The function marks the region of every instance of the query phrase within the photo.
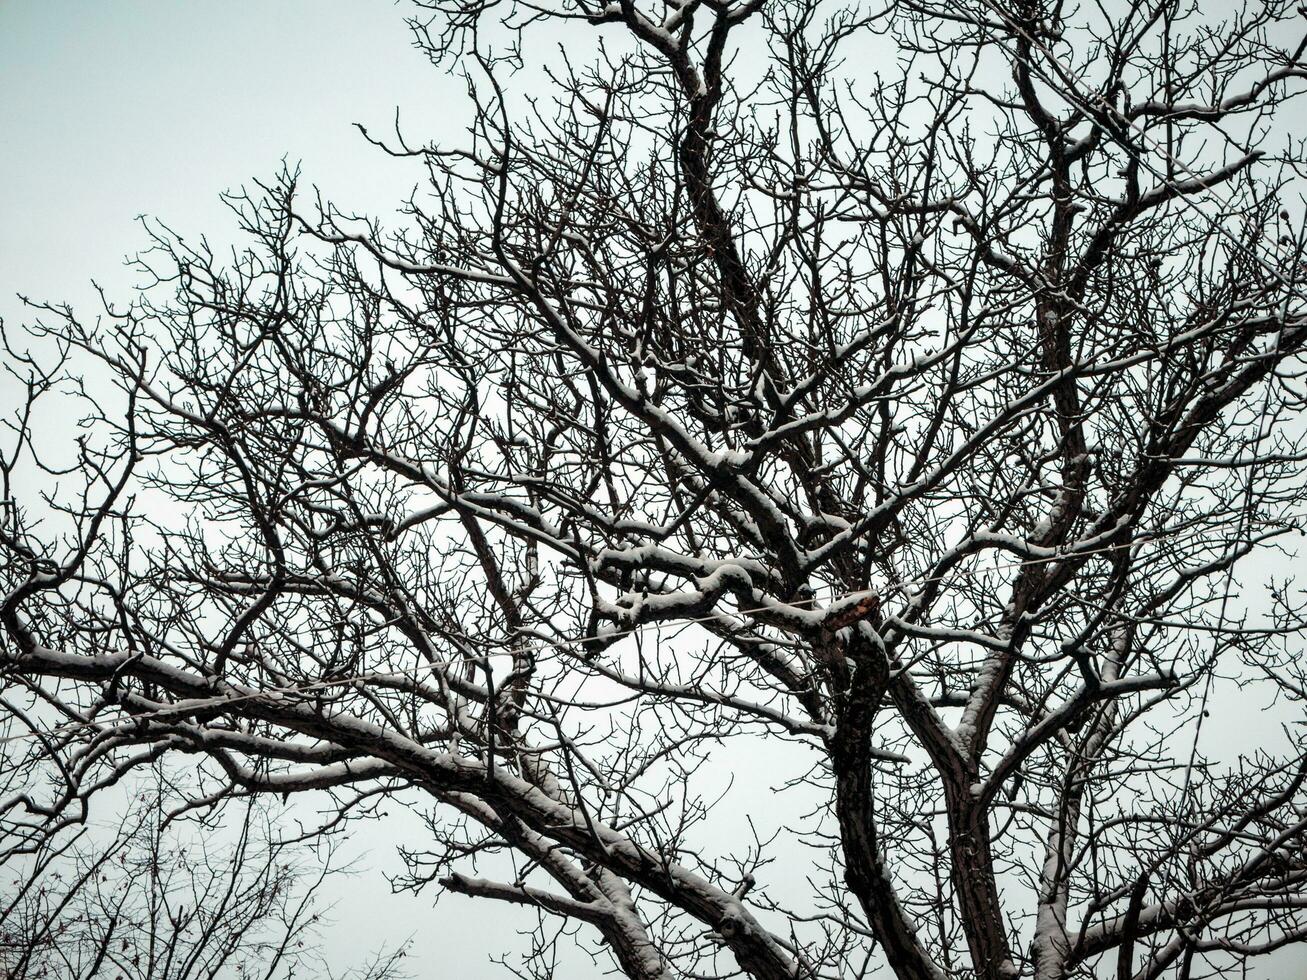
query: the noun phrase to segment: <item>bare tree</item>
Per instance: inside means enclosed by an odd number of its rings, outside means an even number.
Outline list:
[[[146,779],[135,780],[135,799],[126,803],[114,827],[88,826],[84,820],[46,821],[36,805],[37,820],[24,820],[12,805],[0,827],[0,875],[5,887],[0,910],[0,975],[9,980],[116,978],[120,980],[207,980],[227,976],[282,980],[322,970],[315,941],[323,923],[323,908],[314,900],[324,879],[335,871],[327,854],[311,860],[317,839],[283,837],[272,809],[259,799],[247,800],[232,827],[220,820],[221,810],[175,820],[170,814],[175,781],[156,766]],[[369,980],[393,979],[405,949],[381,953],[354,973],[328,969],[326,974]],[[6,757],[6,773],[34,773]],[[25,793],[34,795],[46,780],[31,779]]]
[[[1074,8],[1057,0],[901,0],[883,5],[753,0],[539,0],[511,5],[437,0],[413,21],[418,46],[465,73],[476,117],[459,145],[368,137],[429,176],[391,229],[305,196],[294,173],[229,199],[249,244],[228,257],[158,225],[138,267],[151,285],[92,325],[64,306],[40,305],[9,365],[29,394],[5,448],[4,682],[66,786],[44,814],[56,822],[91,791],[166,753],[197,756],[203,785],[193,805],[254,794],[329,793],[341,820],[387,796],[430,807],[431,848],[409,854],[409,882],[537,910],[542,923],[515,970],[552,977],[562,935],[630,978],[705,977],[1194,977],[1235,970],[1307,937],[1307,810],[1301,598],[1265,569],[1307,519],[1303,466],[1304,233],[1296,190],[1304,155],[1282,112],[1307,77],[1303,16],[1286,0],[1231,5],[1160,0]],[[722,770],[758,766],[811,811],[787,843],[712,832]],[[1281,712],[1285,737],[1250,754],[1213,744],[1236,700]],[[80,400],[85,417],[75,442],[47,433]],[[41,466],[60,487],[37,499]]]

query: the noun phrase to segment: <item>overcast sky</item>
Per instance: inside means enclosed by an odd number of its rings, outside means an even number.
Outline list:
[[[396,106],[417,131],[428,133],[462,90],[460,82],[436,71],[410,45],[402,6],[387,0],[225,0],[221,3],[142,0],[0,0],[0,216],[0,312],[14,320],[16,291],[50,299],[81,299],[92,276],[112,289],[129,283],[121,257],[143,245],[144,235],[133,219],[144,213],[165,220],[184,233],[228,233],[232,222],[222,215],[217,192],[275,172],[283,158],[303,164],[305,176],[343,203],[368,211],[394,205],[415,179],[412,169],[385,159],[364,142],[352,125],[358,121],[377,131],[390,126]]]

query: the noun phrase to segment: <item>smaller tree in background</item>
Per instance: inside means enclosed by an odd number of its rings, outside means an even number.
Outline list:
[[[9,808],[0,825],[0,976],[7,980],[195,980],[224,977],[288,980],[292,977],[333,976],[346,980],[394,980],[405,954],[401,948],[350,969],[331,968],[316,947],[326,923],[319,898],[321,884],[333,873],[329,842],[316,835],[286,840],[271,806],[255,799],[199,814],[191,812],[157,766],[152,778],[131,781],[137,792],[121,806],[115,826],[76,817],[62,807],[57,821],[43,822]],[[40,792],[52,783],[28,771],[29,784],[23,791],[31,810],[41,811]],[[5,743],[6,775],[15,773],[15,756],[40,757],[14,748],[16,739]],[[114,806],[107,794],[95,803],[100,811]]]

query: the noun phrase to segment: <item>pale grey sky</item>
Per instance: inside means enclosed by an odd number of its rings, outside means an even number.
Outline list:
[[[397,105],[417,131],[428,133],[462,89],[460,82],[433,70],[410,45],[402,6],[390,0],[223,0],[0,0],[0,243],[0,313],[14,319],[16,291],[53,299],[82,299],[91,276],[112,289],[130,283],[120,259],[145,241],[135,217],[145,212],[188,233],[228,234],[232,228],[217,199],[218,191],[273,174],[283,157],[303,163],[305,176],[345,203],[371,211],[394,206],[417,177],[412,169],[381,157],[352,127],[358,121],[380,131],[390,125]]]

